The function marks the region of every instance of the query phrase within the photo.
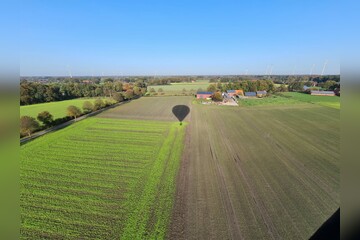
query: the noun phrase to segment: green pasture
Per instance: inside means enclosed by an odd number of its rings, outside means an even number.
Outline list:
[[[36,104],[23,106],[20,106],[20,117],[23,116],[30,116],[35,118],[36,119],[38,114],[43,111],[47,111],[51,113],[53,115],[54,119],[59,118],[65,117],[66,115],[66,110],[68,106],[73,105],[79,107],[82,111],[82,106],[85,101],[89,101],[93,103],[94,102],[96,98],[79,98],[81,99],[76,99],[68,100],[53,102]],[[107,98],[103,98],[104,102]]]
[[[288,92],[284,93],[281,93],[285,96],[290,98],[291,99],[314,104],[318,104],[324,106],[333,108],[340,109],[340,97],[336,96],[313,96],[309,94],[302,93],[296,92]]]

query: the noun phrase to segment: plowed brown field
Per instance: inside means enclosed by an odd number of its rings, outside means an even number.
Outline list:
[[[177,193],[171,225],[168,232],[168,238],[173,239],[308,239],[338,207],[340,202],[339,195],[339,141],[339,110],[326,107],[309,104],[243,108],[207,106],[192,104],[190,123],[188,127],[185,150],[178,180]]]

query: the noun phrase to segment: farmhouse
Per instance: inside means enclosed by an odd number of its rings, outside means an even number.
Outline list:
[[[262,97],[266,96],[267,92],[268,91],[257,91],[256,94],[258,97]]]
[[[236,95],[236,91],[234,90],[227,90],[227,92],[226,90],[227,94],[231,97]]]
[[[311,93],[311,95],[320,96],[335,96],[335,95],[334,91],[318,91],[312,90]]]
[[[244,96],[244,91],[241,89],[237,89],[239,90],[235,90],[237,96],[238,95]]]
[[[196,97],[198,99],[202,99],[211,98],[211,97],[213,93],[211,92],[197,92]]]
[[[256,97],[256,92],[245,92],[245,96],[250,97]]]
[[[241,89],[237,89],[239,90],[228,90],[226,91],[230,97],[237,96],[235,95],[239,95],[243,96],[244,94],[243,90]]]

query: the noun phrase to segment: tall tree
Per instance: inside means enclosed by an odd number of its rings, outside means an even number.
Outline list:
[[[125,93],[125,95],[124,95],[126,99],[132,99],[134,94],[132,89],[128,89]]]
[[[20,119],[20,134],[25,135],[31,136],[31,134],[39,128],[39,124],[35,119],[35,118],[28,116],[22,116]]]
[[[85,101],[83,104],[82,108],[85,113],[89,113],[93,111],[94,109],[94,105],[89,101]]]
[[[77,120],[77,117],[81,115],[81,110],[77,107],[73,105],[71,105],[67,107],[67,115],[71,117],[74,117],[75,121]]]
[[[104,107],[105,107],[105,103],[104,102],[101,98],[97,98],[94,102],[94,110],[98,110]]]
[[[122,102],[123,101],[123,97],[121,93],[117,92],[114,92],[112,98],[117,102]]]
[[[221,92],[217,91],[219,92],[215,92],[212,97],[213,100],[216,101],[222,101],[223,100]]]
[[[53,116],[47,111],[43,111],[38,114],[37,119],[40,121],[47,127],[51,126],[53,121]]]

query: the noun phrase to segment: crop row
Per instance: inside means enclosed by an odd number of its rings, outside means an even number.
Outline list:
[[[175,165],[179,163],[179,150],[175,157],[171,154],[174,149],[181,149],[183,136],[178,137],[178,132],[183,132],[177,124],[166,122],[149,122],[113,119],[95,118],[89,118],[60,131],[52,133],[21,146],[20,192],[21,222],[21,235],[23,239],[62,239],[66,238],[75,239],[112,239],[124,236],[144,236],[145,232],[151,231],[164,232],[167,226],[167,220],[160,212],[170,213],[174,188],[173,181],[176,171],[171,172],[170,181],[163,180],[164,170],[170,161]],[[169,202],[165,203],[156,203],[159,189]],[[160,228],[147,227],[155,219],[163,223]],[[139,234],[133,232],[134,228],[128,229],[135,222],[139,222]],[[171,184],[167,188],[167,182]]]

